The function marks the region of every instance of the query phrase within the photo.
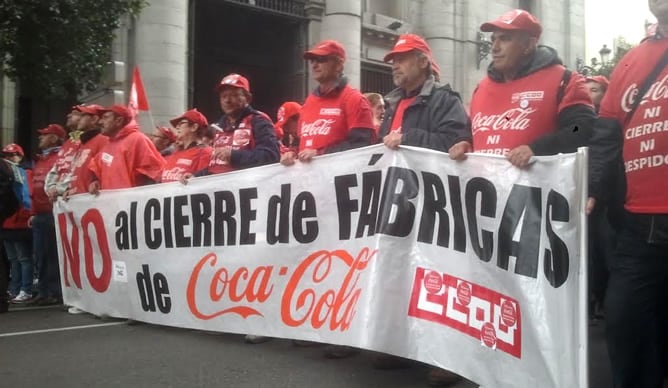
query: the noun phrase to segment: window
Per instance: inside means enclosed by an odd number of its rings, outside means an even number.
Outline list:
[[[361,67],[361,91],[364,93],[371,92],[378,93],[382,95],[386,94],[395,88],[392,78],[391,68],[388,66],[379,65],[362,62]]]
[[[528,12],[533,13],[534,3],[533,5],[534,1],[532,0],[519,0],[519,3],[518,8],[521,9],[528,11]]]

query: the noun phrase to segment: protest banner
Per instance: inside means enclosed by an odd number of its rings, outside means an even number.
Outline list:
[[[502,157],[472,154],[464,162],[454,162],[441,152],[407,147],[394,151],[380,145],[317,158],[310,163],[286,167],[278,164],[192,180],[188,185],[169,183],[124,190],[104,191],[97,197],[86,194],[58,203],[54,210],[57,222],[64,302],[94,314],[121,317],[170,326],[326,342],[394,354],[451,370],[487,387],[587,387],[586,266],[584,203],[586,195],[586,152],[537,158],[527,169],[517,169]]]

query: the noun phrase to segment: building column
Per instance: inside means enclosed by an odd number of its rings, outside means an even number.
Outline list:
[[[333,39],[339,41],[345,48],[347,57],[345,65],[344,72],[348,79],[349,83],[352,87],[359,88],[361,83],[361,72],[360,68],[362,25],[362,9],[360,0],[327,0],[326,3],[320,36],[320,40],[329,39]]]
[[[0,140],[2,145],[4,145],[15,141],[16,111],[16,84],[4,75],[0,75]]]
[[[167,124],[168,120],[184,112],[187,104],[187,89],[188,65],[187,61],[188,39],[188,1],[178,0],[162,0],[152,2],[149,6],[143,9],[135,23],[133,45],[133,50],[129,51],[130,55],[134,54],[134,60],[130,57],[128,63],[133,63],[139,67],[152,115],[156,124]],[[132,66],[129,66],[128,91],[132,80]],[[140,123],[145,124],[142,119]],[[149,130],[144,127],[144,131]]]

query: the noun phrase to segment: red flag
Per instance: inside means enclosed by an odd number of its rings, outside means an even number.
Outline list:
[[[135,66],[133,72],[133,78],[128,106],[133,113],[133,116],[136,116],[137,111],[149,111],[149,106],[148,101],[143,84],[141,78],[138,67]]]

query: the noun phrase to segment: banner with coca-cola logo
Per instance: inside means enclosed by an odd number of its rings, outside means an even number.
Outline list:
[[[351,346],[403,356],[452,370],[486,387],[585,387],[587,383],[587,351],[584,216],[586,152],[538,158],[526,170],[517,169],[500,156],[471,154],[464,162],[454,162],[441,152],[407,147],[394,151],[379,145],[316,158],[313,162],[286,167],[278,164],[191,180],[190,184],[171,183],[76,196],[55,206],[64,301],[94,314],[129,318],[162,325],[317,341]]]

